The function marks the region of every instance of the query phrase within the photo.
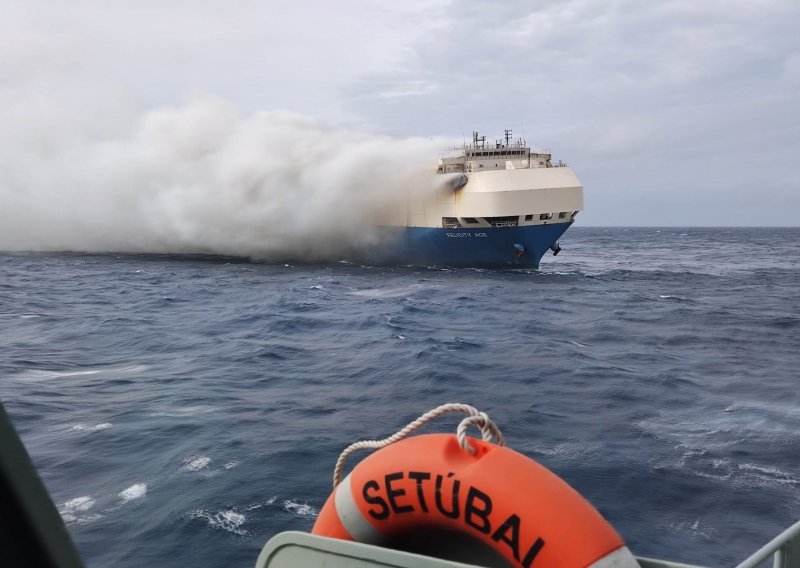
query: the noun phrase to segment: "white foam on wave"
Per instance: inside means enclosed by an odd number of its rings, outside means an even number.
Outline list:
[[[233,510],[224,510],[215,512],[211,512],[204,510],[198,510],[190,513],[190,518],[203,519],[212,527],[220,529],[242,536],[247,536],[248,532],[242,528],[246,520],[245,515]]]
[[[705,523],[701,523],[700,519],[696,519],[693,521],[689,520],[672,522],[668,526],[671,531],[674,532],[699,536],[707,540],[711,539],[713,533],[717,531],[711,527],[705,526]]]
[[[786,402],[778,401],[764,401],[751,400],[747,401],[737,401],[733,402],[723,410],[727,413],[738,412],[752,415],[756,420],[768,416],[772,419],[795,420],[800,416],[800,406],[791,401]]]
[[[82,496],[69,500],[62,504],[61,510],[68,512],[75,512],[86,511],[92,508],[95,503],[91,496]]]
[[[194,472],[199,471],[207,467],[210,462],[211,462],[211,458],[207,456],[201,456],[197,457],[192,457],[185,459],[181,467],[181,471]]]
[[[114,424],[106,422],[99,424],[88,426],[81,424],[77,424],[70,427],[68,431],[88,431],[92,432],[105,430],[111,428]]]
[[[702,418],[703,422],[670,419],[669,415],[658,419],[638,422],[638,427],[660,440],[673,443],[674,453],[661,456],[653,461],[652,468],[675,470],[730,486],[748,489],[759,487],[778,490],[800,503],[800,476],[774,466],[751,463],[740,463],[731,453],[731,449],[746,440],[770,438],[774,432],[779,432],[783,426],[773,423],[787,415],[773,408],[755,410],[750,403],[734,403],[718,413],[710,413]],[[771,414],[777,418],[772,423],[763,419]]]
[[[124,503],[130,502],[130,501],[143,498],[147,492],[147,484],[143,483],[137,483],[124,490],[118,494]]]
[[[82,511],[87,510],[93,506],[95,502],[90,496],[83,496],[71,500],[64,503],[64,505],[67,509],[78,510]]]
[[[373,299],[392,299],[406,297],[419,292],[427,288],[436,288],[439,286],[424,286],[421,284],[416,283],[408,286],[393,288],[373,288],[351,291],[351,295]]]
[[[800,486],[800,479],[794,476],[790,473],[782,470],[776,467],[766,466],[761,466],[749,463],[737,464],[739,470],[745,472],[748,476],[753,478],[756,482],[769,484],[774,483],[789,485]]]
[[[90,496],[81,496],[67,501],[58,507],[58,511],[65,523],[70,524],[86,524],[102,517],[101,515],[94,513],[85,514],[95,505],[95,500]]]
[[[311,516],[316,517],[319,513],[317,509],[305,503],[300,503],[289,500],[283,500],[283,507],[285,511],[296,514],[300,516]]]
[[[657,460],[653,464],[654,469],[674,469],[701,478],[724,483],[731,486],[746,488],[760,487],[769,488],[782,487],[787,488],[796,500],[800,501],[800,478],[790,472],[771,466],[762,466],[751,463],[738,463],[733,459],[726,457],[713,457],[713,453],[706,449],[679,444],[674,448],[681,452],[678,457],[672,456]]]
[[[216,407],[208,405],[196,405],[192,406],[169,408],[165,408],[159,409],[149,415],[152,417],[183,417],[192,415],[209,413],[215,411]]]
[[[277,500],[277,496],[273,496],[266,500],[266,501],[253,504],[247,506],[242,509],[245,511],[250,511],[257,510],[263,507],[272,505]]]
[[[235,461],[230,461],[232,462],[225,463],[223,466],[224,469],[229,470],[237,466],[239,462]]]
[[[26,319],[26,317],[40,317],[35,315],[31,314],[7,313],[0,313],[0,318],[21,318]]]
[[[43,380],[61,378],[97,375],[101,370],[90,370],[58,371],[51,371],[35,369],[31,369],[23,372],[15,376],[15,378],[29,380]]]
[[[598,451],[598,446],[589,446],[576,443],[566,442],[551,446],[536,446],[529,449],[532,453],[568,461],[585,461]]]
[[[685,447],[727,453],[731,447],[745,440],[769,440],[775,437],[783,437],[796,431],[797,420],[800,416],[800,408],[793,404],[780,402],[770,403],[759,401],[737,401],[715,411],[703,410],[688,410],[680,412],[659,412],[657,416],[638,421],[635,425],[644,432],[653,436],[657,439],[675,444],[676,450]]]
[[[143,365],[128,365],[126,366],[115,366],[99,368],[56,371],[37,369],[31,369],[25,370],[19,373],[10,377],[14,379],[33,381],[48,380],[89,376],[98,375],[105,375],[114,376],[140,373],[148,368]]]

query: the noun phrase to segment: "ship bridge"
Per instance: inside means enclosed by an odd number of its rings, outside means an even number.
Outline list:
[[[532,151],[523,138],[512,140],[512,130],[505,130],[505,139],[497,140],[493,147],[486,144],[486,136],[480,136],[478,132],[473,132],[473,140],[472,144],[459,149],[455,155],[440,158],[437,168],[437,173],[443,174],[452,173],[462,173],[492,170],[522,169],[560,167],[565,165],[560,162],[554,165],[551,160],[551,154],[549,150],[538,152]]]

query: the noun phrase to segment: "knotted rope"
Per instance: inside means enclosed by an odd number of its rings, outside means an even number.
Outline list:
[[[341,481],[341,476],[345,461],[350,454],[360,449],[379,449],[401,440],[433,419],[444,414],[457,412],[469,415],[459,423],[456,434],[459,444],[464,451],[474,455],[476,450],[468,441],[466,434],[467,429],[471,426],[479,427],[483,441],[488,441],[493,438],[496,444],[500,446],[505,446],[504,437],[494,422],[484,413],[469,405],[458,403],[447,403],[427,412],[391,436],[382,440],[368,440],[356,442],[347,447],[340,455],[335,466],[333,476],[333,488],[337,487]]]

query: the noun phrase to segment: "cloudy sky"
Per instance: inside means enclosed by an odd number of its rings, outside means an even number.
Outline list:
[[[135,2],[0,0],[0,151],[20,162],[20,138],[41,148],[78,136],[98,136],[155,109],[180,107],[199,94],[215,95],[245,116],[264,111],[287,111],[308,115],[334,128],[405,138],[461,139],[475,129],[493,139],[509,128],[573,166],[584,184],[586,210],[578,220],[584,225],[798,225],[800,187],[800,2],[793,0],[576,0],[542,1],[533,0],[273,1],[234,0],[218,1],[139,0]]]

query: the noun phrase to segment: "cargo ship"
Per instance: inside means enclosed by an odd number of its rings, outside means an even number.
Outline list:
[[[473,131],[472,143],[445,153],[439,159],[435,172],[439,177],[436,191],[421,198],[412,199],[385,223],[391,236],[381,248],[380,262],[407,264],[480,267],[538,267],[543,256],[549,251],[556,255],[560,251],[559,238],[567,230],[583,207],[583,187],[572,169],[560,161],[554,162],[549,150],[535,151],[521,138],[513,139],[512,130],[505,130],[504,138],[487,145],[486,138]]]

